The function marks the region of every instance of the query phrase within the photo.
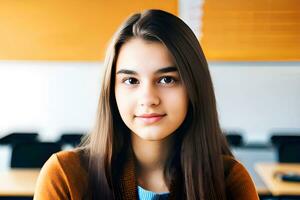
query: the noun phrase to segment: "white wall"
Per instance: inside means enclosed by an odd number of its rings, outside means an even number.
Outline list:
[[[246,140],[267,141],[269,138],[269,133],[273,131],[283,131],[300,132],[300,63],[264,63],[255,62],[251,63],[210,63],[212,76],[215,87],[215,91],[217,98],[218,108],[222,127],[226,129],[239,129],[245,133]]]
[[[94,121],[99,93],[101,72],[101,63],[95,63],[48,62],[0,62],[0,136],[12,131],[30,130],[39,131],[43,140],[56,140],[61,132],[74,130],[85,131],[89,130]]]
[[[94,122],[99,92],[102,64],[95,62],[26,62],[0,61],[0,137],[12,131],[25,130],[38,130],[44,140],[56,140],[61,132],[71,130],[87,131],[91,128]],[[248,141],[267,141],[270,130],[277,129],[300,129],[300,63],[252,63],[209,63],[214,83],[218,104],[219,113],[222,127],[228,129],[238,129],[245,132],[245,136]]]

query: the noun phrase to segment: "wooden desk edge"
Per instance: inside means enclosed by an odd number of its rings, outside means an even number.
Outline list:
[[[299,193],[292,192],[284,193],[286,192],[277,191],[270,187],[267,182],[269,181],[264,179],[266,178],[265,177],[260,175],[260,173],[263,173],[261,166],[265,165],[269,165],[280,164],[280,163],[263,162],[261,163],[256,163],[254,166],[254,168],[257,173],[261,178],[264,182],[269,191],[269,193],[273,195],[274,196],[299,196]],[[264,194],[265,191],[261,190],[262,194]],[[284,164],[286,164],[285,162]]]

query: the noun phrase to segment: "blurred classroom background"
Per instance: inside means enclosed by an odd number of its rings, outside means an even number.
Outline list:
[[[124,19],[134,12],[155,8],[168,11],[182,18],[191,28],[199,39],[208,60],[216,95],[221,126],[235,155],[248,169],[255,183],[261,199],[300,199],[300,182],[285,182],[273,177],[277,169],[300,174],[300,21],[300,3],[296,0],[256,0],[248,1],[230,0],[226,1],[208,0],[173,0],[155,1],[151,0],[105,1],[101,0],[85,1],[56,0],[34,1],[0,0],[0,199],[32,199],[32,192],[39,167],[50,154],[61,149],[73,148],[80,141],[80,137],[90,131],[94,123],[96,112],[106,46],[113,34]],[[30,174],[22,178],[22,172]]]

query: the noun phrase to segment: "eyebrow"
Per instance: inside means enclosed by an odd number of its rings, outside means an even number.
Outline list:
[[[157,70],[156,72],[155,70],[155,74],[159,74],[171,72],[176,72],[178,71],[176,67],[174,66],[168,66],[170,67],[165,67]],[[135,71],[126,69],[121,69],[115,74],[123,74],[132,75],[136,75],[139,74]]]

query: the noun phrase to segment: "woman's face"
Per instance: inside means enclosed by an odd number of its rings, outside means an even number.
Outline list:
[[[117,105],[122,119],[128,128],[136,135],[145,140],[155,141],[164,139],[171,134],[181,125],[185,118],[188,107],[188,99],[186,89],[181,80],[168,49],[161,42],[151,42],[138,38],[134,38],[125,43],[121,48],[118,57],[116,65],[115,94]]]

